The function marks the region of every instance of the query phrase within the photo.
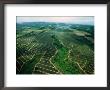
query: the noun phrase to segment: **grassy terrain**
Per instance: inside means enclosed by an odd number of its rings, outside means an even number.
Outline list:
[[[94,74],[94,26],[86,25],[69,24],[59,23],[51,23],[41,22],[37,23],[33,22],[27,22],[29,23],[15,24],[17,25],[16,30],[16,73],[19,74]]]

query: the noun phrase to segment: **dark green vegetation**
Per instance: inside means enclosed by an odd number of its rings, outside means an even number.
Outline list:
[[[16,38],[16,73],[19,74],[93,74],[94,72],[94,26],[88,25],[68,24],[63,23],[59,23],[39,22],[26,22],[19,24],[17,22]]]

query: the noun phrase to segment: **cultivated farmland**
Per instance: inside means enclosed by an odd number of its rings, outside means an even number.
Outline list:
[[[70,24],[62,23],[42,22],[26,22],[22,23],[17,23],[16,26],[16,74],[94,74],[94,26],[90,25]]]

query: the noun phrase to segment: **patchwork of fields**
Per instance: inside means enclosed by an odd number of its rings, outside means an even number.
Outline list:
[[[39,23],[33,22],[24,23],[18,24],[17,22],[16,33],[16,73],[19,74],[94,74],[94,26],[88,25],[79,25],[59,23],[37,22]]]

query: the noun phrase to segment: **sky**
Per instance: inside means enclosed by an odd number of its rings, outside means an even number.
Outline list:
[[[56,22],[67,23],[80,24],[90,25],[94,25],[94,17],[92,16],[72,16],[68,17],[70,16],[66,17],[62,16],[58,17],[50,17],[46,16],[48,17],[44,16],[43,17],[37,16],[17,16],[17,23],[28,22]]]

